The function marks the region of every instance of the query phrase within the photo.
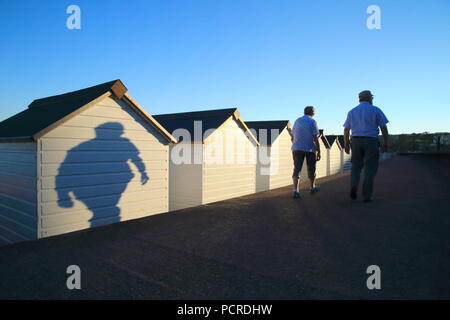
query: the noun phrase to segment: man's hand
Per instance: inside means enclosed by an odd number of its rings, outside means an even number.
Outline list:
[[[320,150],[316,152],[316,161],[320,161],[321,157],[321,155]]]
[[[383,143],[380,149],[380,152],[383,153],[387,152],[388,150],[388,145],[385,143]]]
[[[344,148],[345,152],[345,153],[350,154],[350,150],[351,150],[350,144],[346,144]]]
[[[149,179],[149,178],[146,173],[147,172],[143,172],[141,176],[141,184],[143,185],[147,183]]]

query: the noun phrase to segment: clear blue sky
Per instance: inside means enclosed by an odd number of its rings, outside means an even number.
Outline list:
[[[307,105],[316,105],[318,125],[328,133],[340,133],[347,111],[357,104],[357,92],[369,88],[375,95],[374,104],[382,108],[390,120],[390,132],[395,133],[450,131],[450,0],[396,0],[376,1],[354,0],[319,1],[283,0],[187,0],[183,1],[91,0],[46,0],[0,0],[0,85],[2,92],[0,103],[0,121],[24,109],[34,99],[75,90],[119,78],[124,82],[132,96],[152,114],[232,107],[238,107],[244,120],[296,119]],[[381,30],[369,30],[366,26],[366,9],[371,3],[381,7]],[[66,29],[67,8],[71,3],[81,7],[81,30]]]

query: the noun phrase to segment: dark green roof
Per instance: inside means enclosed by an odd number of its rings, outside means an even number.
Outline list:
[[[126,89],[119,79],[87,88],[63,94],[35,100],[29,105],[27,109],[1,122],[0,123],[0,139],[16,138],[27,139],[31,139],[34,135],[58,121],[97,98],[108,91],[112,91],[116,94],[122,92],[126,92]]]
[[[194,134],[194,121],[201,121],[202,135],[202,141],[205,137],[204,136],[205,131],[209,129],[216,129],[229,118],[234,115],[237,109],[235,108],[231,108],[227,109],[221,109],[202,111],[179,113],[166,114],[154,115],[153,118],[156,119],[171,135],[177,129],[185,129],[190,133],[192,142],[199,140]]]
[[[336,135],[326,135],[325,137],[327,140],[330,146],[332,146],[335,141],[336,141],[337,137]]]
[[[328,143],[330,146],[330,147],[335,143],[337,143],[340,149],[341,148],[344,146],[344,136],[342,135],[326,135],[325,137],[328,142]]]
[[[345,140],[343,135],[338,135],[337,138],[342,148],[345,146]]]

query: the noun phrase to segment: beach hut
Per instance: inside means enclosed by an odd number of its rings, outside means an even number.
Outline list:
[[[256,176],[256,192],[264,191],[292,184],[293,161],[291,147],[292,143],[290,134],[291,126],[288,120],[280,121],[246,121],[247,125],[258,140],[259,144],[257,157]]]
[[[172,146],[170,152],[169,210],[175,210],[209,203],[253,193],[255,192],[256,167],[256,150],[258,142],[241,119],[239,113],[236,108],[158,115],[154,118],[162,125],[178,140],[177,144]]]
[[[319,132],[319,141],[321,152],[321,160],[316,163],[316,178],[319,178],[327,176],[328,172],[328,151],[330,147],[322,129],[320,129]]]
[[[334,135],[328,135],[324,137],[327,139],[327,140],[330,147],[327,152],[328,152],[327,176],[328,175],[333,175],[342,172],[342,149],[343,149],[339,141],[338,136]]]
[[[4,244],[51,236],[168,211],[168,145],[176,140],[132,98],[127,93],[127,89],[120,80],[116,80],[73,92],[41,99],[35,100],[23,111],[0,123],[0,243]]]

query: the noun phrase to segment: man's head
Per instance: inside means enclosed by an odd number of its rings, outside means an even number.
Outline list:
[[[305,106],[304,113],[306,115],[308,115],[312,117],[315,115],[316,111],[314,107],[312,106],[307,106],[306,108]]]
[[[359,93],[359,101],[362,102],[367,102],[372,103],[373,99],[373,96],[370,90],[365,90]]]
[[[100,125],[95,128],[97,140],[98,139],[100,138],[111,139],[111,136],[117,138],[121,136],[124,132],[124,128],[122,124],[118,122],[107,122]]]

